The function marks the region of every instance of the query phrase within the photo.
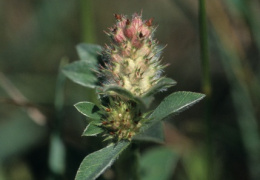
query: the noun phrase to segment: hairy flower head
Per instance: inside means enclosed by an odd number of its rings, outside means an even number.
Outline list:
[[[158,49],[157,41],[153,39],[153,34],[156,28],[152,25],[153,19],[143,20],[142,19],[141,15],[135,14],[130,19],[123,15],[115,14],[116,23],[113,27],[109,28],[109,32],[106,33],[111,37],[112,40],[110,45],[105,47],[103,53],[103,57],[104,65],[100,69],[100,74],[103,78],[105,80],[103,84],[106,85],[117,85],[122,87],[129,91],[133,94],[137,96],[141,96],[144,94],[153,86],[159,81],[160,75],[164,67],[160,63],[160,51],[162,51]]]

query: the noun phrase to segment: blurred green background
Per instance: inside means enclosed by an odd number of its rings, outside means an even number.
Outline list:
[[[200,46],[198,6],[198,0],[133,0],[129,1],[115,0],[79,0],[75,1],[63,0],[0,0],[0,180],[14,180],[73,179],[80,163],[85,155],[98,149],[104,145],[98,137],[89,138],[80,137],[87,123],[72,105],[77,102],[87,100],[93,100],[93,91],[82,87],[64,78],[58,69],[63,65],[78,59],[75,47],[80,42],[95,43],[100,45],[109,44],[109,39],[103,31],[115,24],[114,13],[130,15],[142,12],[144,20],[153,17],[155,24],[159,25],[155,34],[161,45],[168,44],[163,53],[163,63],[170,63],[164,73],[178,82],[177,86],[157,95],[157,101],[151,106],[155,107],[165,96],[173,91],[181,90],[199,92],[203,91],[202,83],[203,79],[200,54]],[[171,168],[170,175],[173,180],[260,180],[260,143],[259,139],[260,97],[260,2],[256,0],[211,0],[206,2],[210,64],[211,92],[208,92],[209,101],[204,101],[177,116],[169,118],[165,123],[165,145],[175,151],[181,157],[176,166]],[[113,179],[114,174],[113,170],[109,170],[99,179]],[[147,143],[141,146],[144,152],[157,145],[153,143]]]

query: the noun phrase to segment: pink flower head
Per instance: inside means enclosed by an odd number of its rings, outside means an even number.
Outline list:
[[[160,64],[160,53],[159,55],[160,50],[158,50],[156,40],[153,39],[152,33],[154,32],[154,28],[152,24],[153,19],[143,20],[140,14],[135,14],[130,18],[125,17],[127,16],[115,14],[116,22],[113,28],[110,28],[110,33],[107,33],[113,40],[110,47],[105,47],[105,53],[104,57],[109,57],[108,62],[101,70],[104,74],[107,83],[121,86],[136,95],[141,95],[145,93],[151,87],[156,84],[159,78],[158,73],[164,68]]]
[[[112,38],[113,38],[115,42],[120,43],[125,42],[127,38],[133,43],[133,46],[137,47],[141,47],[142,42],[141,44],[140,40],[144,39],[142,38],[147,38],[151,35],[152,31],[152,20],[154,19],[150,19],[146,21],[142,21],[142,19],[140,15],[136,14],[134,14],[131,20],[122,15],[115,14],[115,17],[117,21],[117,23],[114,28],[111,28]]]

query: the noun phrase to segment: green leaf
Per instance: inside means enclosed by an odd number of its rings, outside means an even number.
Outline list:
[[[148,129],[141,133],[136,135],[135,137],[134,135],[134,140],[145,141],[150,141],[159,143],[163,143],[164,141],[164,134],[162,122],[158,122],[153,125]]]
[[[104,130],[102,128],[95,125],[91,123],[89,123],[89,124],[84,131],[82,135],[83,136],[95,136],[103,132]]]
[[[113,144],[106,147],[100,150],[90,154],[86,157],[85,157],[80,166],[76,175],[75,180],[94,180],[101,174],[109,167],[111,166],[113,162],[117,159],[119,155],[123,150],[127,148],[127,146],[131,143],[128,141],[121,141],[116,144]]]
[[[102,125],[102,121],[100,120],[91,120],[90,123],[97,126],[101,126]]]
[[[85,61],[77,61],[65,66],[62,71],[66,76],[74,82],[84,86],[87,87],[93,88],[97,86],[98,80],[97,82],[97,77],[93,71],[93,69],[92,65],[91,65]]]
[[[112,86],[107,86],[104,88],[104,92],[109,92],[111,91],[117,93],[117,94],[130,99],[134,101],[139,104],[145,105],[144,101],[142,101],[142,99],[134,95],[129,91],[122,87],[121,86],[111,85]]]
[[[160,104],[149,117],[150,120],[149,120],[147,125],[142,127],[141,130],[142,131],[146,130],[147,129],[153,125],[154,123],[158,122],[172,114],[175,114],[185,110],[194,104],[198,102],[206,96],[203,94],[191,92],[186,92],[182,91],[184,92],[177,92],[173,93],[164,99]]]
[[[98,45],[92,44],[82,43],[76,46],[76,47],[78,54],[80,58],[80,60],[85,61],[92,65],[92,66],[96,66],[97,68],[98,60],[98,59],[102,50],[102,47]]]
[[[151,150],[142,155],[140,161],[141,175],[141,179],[144,180],[167,180],[171,178],[172,173],[175,168],[178,161],[179,157],[175,152],[170,149],[163,147],[159,147],[161,148],[156,148]]]
[[[80,102],[74,105],[79,112],[88,117],[95,120],[99,120],[101,119],[101,115],[100,110],[96,105],[90,102]]]
[[[150,88],[151,89],[142,96],[143,97],[148,97],[153,95],[159,91],[163,89],[168,88],[177,84],[178,83],[174,80],[170,78],[164,78],[160,79],[157,83],[157,84]]]
[[[165,118],[169,115],[175,113],[180,112],[188,108],[194,104],[198,102],[205,97],[205,95],[200,93],[188,92],[183,92],[185,91],[181,92],[177,92],[173,93],[164,99],[160,104],[154,111],[150,116],[151,119],[153,119],[153,121],[159,121]]]

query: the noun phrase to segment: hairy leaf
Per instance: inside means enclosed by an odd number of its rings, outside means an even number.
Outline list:
[[[98,151],[92,153],[85,157],[80,166],[76,175],[75,180],[94,180],[101,174],[109,167],[110,167],[123,150],[127,148],[127,146],[131,143],[128,141],[120,141],[116,144],[113,144],[106,147]]]
[[[104,130],[100,127],[96,126],[95,124],[89,123],[85,130],[84,131],[82,135],[83,136],[95,136],[103,132]]]
[[[160,121],[172,114],[175,114],[185,110],[194,104],[198,102],[206,96],[203,94],[191,92],[187,92],[181,91],[182,92],[177,92],[173,93],[164,99],[160,104],[154,111],[150,116],[149,119],[148,124],[142,127],[140,131],[144,131],[149,128],[155,123]]]
[[[93,69],[92,65],[91,65],[85,61],[77,61],[65,66],[62,71],[66,76],[74,82],[84,86],[87,87],[93,88],[96,87],[98,82],[95,73],[94,74]]]
[[[100,109],[94,104],[90,102],[80,102],[74,105],[79,112],[88,117],[95,120],[100,120],[101,118]]]

